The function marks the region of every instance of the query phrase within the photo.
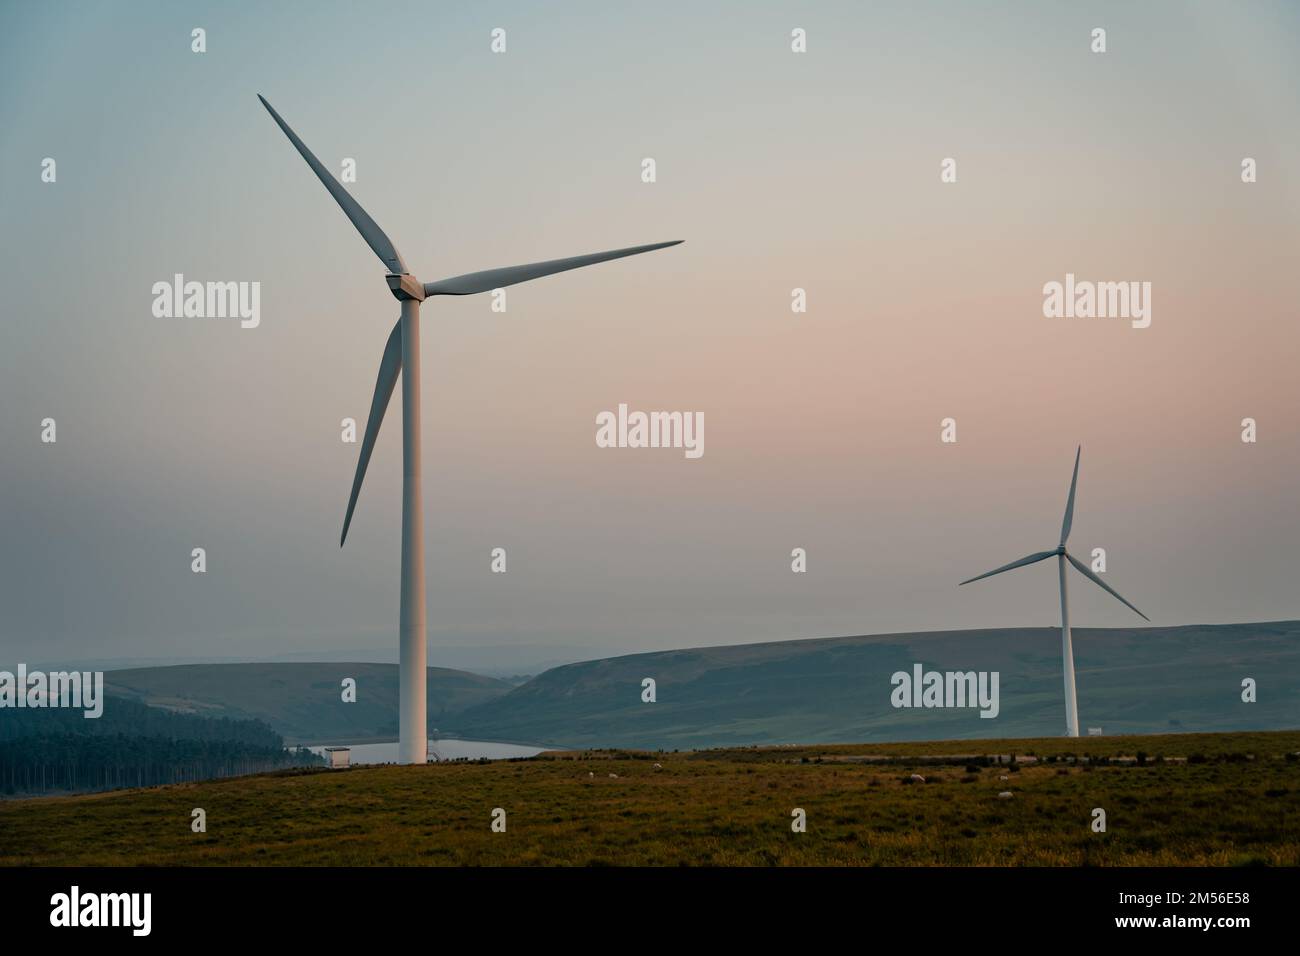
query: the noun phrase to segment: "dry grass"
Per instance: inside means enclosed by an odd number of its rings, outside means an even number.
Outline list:
[[[0,802],[0,865],[65,865],[1143,865],[1300,865],[1300,762],[1284,756],[1300,749],[1300,732],[1008,741],[749,749],[677,754],[614,752],[551,754],[525,761],[276,773],[233,780],[77,797]],[[1012,771],[1003,767],[877,765],[824,759],[855,754],[1012,753],[1207,755],[1206,762],[1084,767],[1045,763]],[[190,832],[193,807],[207,810],[207,834]],[[791,833],[791,809],[807,810],[808,832]],[[1108,833],[1091,832],[1092,808],[1107,810]],[[493,807],[507,810],[507,833],[490,832]],[[925,785],[905,782],[915,769],[927,778]]]

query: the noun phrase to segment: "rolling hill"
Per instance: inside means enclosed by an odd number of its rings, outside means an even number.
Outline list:
[[[509,740],[561,747],[622,747],[682,749],[761,744],[1043,736],[1059,734],[1064,724],[1058,628],[1027,628],[855,636],[675,650],[601,659],[556,667],[520,686],[462,671],[428,668],[430,729],[473,739]],[[1290,729],[1300,726],[1300,621],[1154,628],[1073,630],[1081,723],[1112,734]],[[107,693],[186,713],[263,720],[293,744],[396,739],[397,666],[373,663],[257,663],[187,665],[107,671]],[[916,663],[941,671],[990,670],[1000,673],[1000,714],[983,720],[976,709],[895,709],[890,704],[891,675]],[[357,680],[357,703],[342,704],[339,683],[349,675]],[[1258,702],[1241,702],[1241,681],[1249,676],[1258,682]],[[656,679],[657,702],[641,703],[642,679]]]
[[[290,743],[337,743],[375,739],[396,739],[398,671],[397,664],[342,663],[287,663],[199,664],[119,670],[105,672],[105,694],[136,700],[156,707],[211,717],[262,719]],[[453,714],[506,693],[512,685],[504,681],[460,671],[432,667],[428,669],[428,710],[431,728],[441,726]],[[340,684],[347,676],[357,680],[356,702],[342,703]]]
[[[752,744],[1043,736],[1060,734],[1064,727],[1059,628],[1029,628],[857,636],[655,652],[556,667],[508,693],[450,716],[443,727],[470,738],[514,740],[569,747],[700,748]],[[1300,622],[1121,629],[1073,629],[1081,724],[1111,734],[1282,729],[1300,727]],[[890,676],[917,663],[934,670],[995,670],[1000,672],[1001,713],[994,719],[981,719],[975,709],[893,709]],[[1258,703],[1242,703],[1241,684],[1248,676],[1258,683]],[[657,702],[641,702],[642,678],[657,682]]]

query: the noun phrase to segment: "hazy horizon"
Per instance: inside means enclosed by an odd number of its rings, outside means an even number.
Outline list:
[[[293,659],[373,649],[374,661],[396,659],[398,615],[401,403],[390,407],[344,549],[337,544],[359,445],[340,442],[340,419],[365,421],[380,355],[398,311],[378,262],[257,101],[263,93],[332,171],[356,158],[354,194],[394,240],[420,279],[676,238],[686,245],[510,288],[504,315],[484,296],[434,299],[422,311],[424,487],[430,666],[480,644],[501,648],[498,672],[561,648],[585,657],[808,637],[1054,625],[1060,617],[1053,561],[958,589],[957,582],[1057,542],[1076,445],[1083,445],[1072,552],[1107,549],[1107,581],[1161,626],[1294,620],[1300,425],[1290,262],[1300,239],[1300,8],[1265,2],[1242,10],[1211,3],[815,5],[389,4],[383,16],[341,3],[0,5],[0,278],[7,292],[0,368],[0,660]],[[596,447],[595,415],[619,407],[703,412],[706,454]],[[261,282],[260,326],[244,330],[237,319],[155,319],[151,286],[180,273],[190,280]],[[1066,277],[1152,283],[1152,321],[1044,318],[1042,286]],[[1076,628],[1146,625],[1079,575],[1071,575],[1071,618]],[[1107,28],[1108,53],[1089,52],[1089,30]],[[790,53],[791,28],[808,30],[808,53]],[[792,548],[808,549],[808,573],[790,573]],[[957,158],[958,182],[939,183],[943,158]],[[507,53],[489,52],[492,28],[508,30]],[[1242,418],[1258,420],[1258,443],[1240,442]],[[791,314],[792,288],[807,289],[808,313]],[[507,549],[508,573],[489,572],[494,547]],[[1258,160],[1259,182],[1239,181],[1245,156]],[[939,442],[943,418],[957,419],[958,442]],[[207,30],[207,53],[191,53],[191,28]],[[190,572],[193,547],[207,549],[207,573]],[[658,182],[639,181],[645,156],[656,158]],[[57,182],[41,182],[42,158],[57,159]],[[40,442],[45,417],[57,420],[57,443]]]

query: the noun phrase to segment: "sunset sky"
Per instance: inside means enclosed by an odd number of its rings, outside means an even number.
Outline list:
[[[1300,539],[1300,337],[1294,283],[1300,236],[1300,6],[1283,3],[390,3],[372,11],[347,3],[0,3],[0,663],[141,658],[396,657],[401,469],[400,400],[390,408],[344,550],[337,545],[359,445],[340,442],[340,419],[365,420],[384,342],[399,313],[380,264],[256,99],[263,93],[330,169],[356,159],[355,197],[391,236],[420,280],[673,238],[686,245],[511,287],[504,315],[484,296],[431,299],[422,315],[424,473],[430,665],[456,661],[445,649],[484,646],[525,670],[560,645],[576,656],[841,634],[1055,624],[1060,610],[1050,562],[958,590],[957,581],[1056,543],[1076,445],[1084,446],[1072,550],[1107,549],[1107,581],[1161,625],[1300,617],[1294,552]],[[619,407],[704,413],[706,454],[596,447],[595,415]],[[153,316],[151,286],[178,273],[191,280],[261,282],[261,324]],[[1152,321],[1044,318],[1042,287],[1065,278],[1152,283]],[[1142,623],[1078,576],[1070,582],[1076,627]],[[489,573],[492,548],[507,549],[508,573]],[[808,549],[808,574],[790,572],[793,547]],[[1107,29],[1107,53],[1089,51],[1092,28]],[[939,182],[944,157],[957,159],[958,182]],[[939,442],[943,418],[957,419],[957,443]],[[1257,160],[1258,183],[1241,183],[1242,158]],[[507,30],[507,53],[489,51],[492,28]],[[207,573],[190,572],[193,547],[207,549]],[[793,288],[807,289],[808,313],[791,313]],[[807,30],[808,53],[790,52],[793,28]],[[207,30],[207,53],[191,53],[192,28]],[[1240,441],[1244,417],[1258,421],[1258,442]],[[43,418],[57,420],[57,443],[41,443]],[[57,182],[41,182],[43,158],[57,160]],[[640,181],[644,157],[656,159],[657,182]]]

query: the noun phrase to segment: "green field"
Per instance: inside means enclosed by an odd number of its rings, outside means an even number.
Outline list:
[[[555,753],[509,762],[282,772],[230,780],[83,796],[0,802],[0,865],[281,865],[1300,865],[1300,731],[756,748],[683,753],[614,751]],[[920,762],[933,754],[1038,755],[1036,765],[986,765],[981,758],[943,766]],[[492,833],[489,820],[495,807],[507,810],[507,832]],[[1095,806],[1107,810],[1108,832],[1095,834],[1090,827]],[[207,833],[191,833],[191,809],[206,809]],[[791,833],[791,810],[806,810],[807,833]],[[1068,754],[1093,756],[1088,765],[1050,761]],[[1097,759],[1140,756],[1145,763],[1108,764]],[[854,759],[893,754],[899,762],[871,763]],[[909,782],[914,771],[926,776],[925,784]]]

